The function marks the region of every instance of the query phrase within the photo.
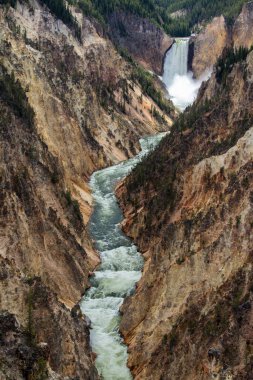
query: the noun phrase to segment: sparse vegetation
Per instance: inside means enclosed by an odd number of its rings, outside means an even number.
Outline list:
[[[153,177],[160,165],[164,167],[165,163],[158,153],[161,145],[159,145],[155,151],[151,151],[148,156],[145,156],[141,162],[134,168],[128,184],[129,191],[135,190],[145,185],[148,180]],[[213,104],[212,101],[207,100],[199,105],[194,105],[188,109],[188,111],[180,115],[174,124],[170,134],[174,133],[182,132],[188,129],[194,129],[198,122],[206,111],[207,113]],[[158,189],[155,183],[153,185],[155,189],[159,192],[159,197],[152,198],[152,205],[158,207],[164,205],[164,204],[172,206],[174,201],[175,195],[172,189],[172,185],[175,172],[171,172],[167,177],[163,179],[163,182]],[[161,143],[164,144],[165,140]]]
[[[184,263],[185,262],[185,258],[183,257],[179,257],[176,261],[177,264],[180,265]]]
[[[33,282],[33,278],[29,282],[30,287],[27,299],[28,314],[27,321],[26,333],[27,337],[27,344],[34,352],[33,360],[25,370],[27,374],[29,380],[46,380],[48,377],[47,362],[43,356],[42,357],[40,351],[38,348],[36,341],[36,337],[34,323],[34,315],[33,317],[34,309],[34,303],[35,293],[34,295],[35,290],[32,286]]]
[[[81,222],[82,220],[82,214],[80,208],[80,206],[77,200],[73,199],[70,191],[66,191],[65,196],[67,203],[68,206],[73,209],[74,212],[77,217]]]
[[[33,290],[31,287],[30,289],[27,298],[27,306],[28,310],[27,321],[27,325],[26,330],[28,342],[30,346],[32,346],[34,345],[35,333],[33,319],[34,298],[34,296]]]
[[[121,56],[130,63],[133,69],[132,71],[131,80],[135,83],[139,84],[141,86],[143,94],[144,94],[150,97],[164,113],[169,114],[173,109],[171,102],[166,99],[160,90],[156,87],[155,83],[155,79],[152,74],[148,72],[135,62],[128,52],[124,49],[118,47],[118,51]],[[139,100],[141,105],[143,98],[142,100],[142,94]],[[161,123],[165,121],[160,119]],[[153,116],[156,116],[160,117],[157,114]]]
[[[14,8],[16,6],[17,2],[17,0],[0,0],[0,6],[1,4],[5,5],[9,5]]]
[[[240,227],[241,221],[241,216],[240,215],[236,217],[236,228],[238,229]]]
[[[47,6],[54,15],[69,27],[72,29],[77,39],[81,40],[81,29],[77,21],[73,16],[68,7],[67,3],[63,0],[42,0],[44,4],[48,5]]]
[[[215,337],[219,336],[223,333],[225,332],[229,325],[229,312],[228,308],[223,305],[217,305],[217,306],[214,312],[214,317],[209,319],[209,320],[204,327],[204,334],[208,337]]]
[[[33,371],[32,372],[29,377],[29,380],[47,380],[48,378],[47,362],[43,357],[39,357],[34,365]]]
[[[0,99],[6,102],[14,111],[17,116],[22,118],[26,123],[28,127],[32,128],[34,121],[34,112],[32,108],[29,104],[27,96],[19,81],[15,79],[13,71],[10,76],[4,66],[0,64]]]
[[[228,76],[231,72],[235,64],[244,61],[247,57],[250,51],[252,51],[253,47],[253,45],[251,48],[239,47],[238,49],[230,48],[226,49],[224,53],[218,60],[215,68],[216,70],[216,78],[219,84],[220,83],[226,86],[227,78]]]
[[[156,87],[154,83],[154,79],[152,75],[139,66],[140,65],[135,64],[135,68],[133,72],[132,77],[131,79],[135,82],[139,83],[142,89],[143,93],[151,98],[159,107],[162,111],[168,114],[172,111],[172,107],[170,102],[164,98],[164,97],[161,92]]]

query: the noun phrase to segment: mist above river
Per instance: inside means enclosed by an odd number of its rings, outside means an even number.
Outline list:
[[[176,74],[169,88],[167,88],[171,99],[176,107],[177,107],[182,111],[189,105],[193,103],[197,97],[198,91],[203,81],[207,80],[210,76],[211,72],[209,71],[198,79],[194,79],[191,71],[184,75],[180,75]]]

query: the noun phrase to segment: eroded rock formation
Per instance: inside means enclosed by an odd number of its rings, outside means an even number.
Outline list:
[[[240,14],[235,21],[232,27],[227,25],[223,16],[214,18],[197,36],[191,38],[190,51],[193,51],[192,56],[190,58],[190,67],[193,71],[194,75],[198,78],[207,70],[213,67],[217,60],[224,50],[226,48],[232,46],[236,48],[242,47],[250,48],[253,44],[253,2],[251,1],[243,5],[242,10]]]

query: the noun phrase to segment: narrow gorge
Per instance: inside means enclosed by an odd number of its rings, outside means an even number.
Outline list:
[[[253,380],[253,240],[253,133],[253,1],[241,0],[181,0],[0,0],[0,380]]]
[[[143,265],[143,260],[135,245],[121,230],[120,224],[123,220],[123,216],[114,193],[116,185],[130,173],[133,168],[152,150],[157,146],[166,133],[161,133],[151,137],[140,139],[141,151],[136,157],[117,165],[95,172],[92,176],[90,184],[94,200],[94,209],[89,224],[90,234],[99,253],[101,259],[101,263],[96,271],[91,277],[91,287],[81,302],[81,308],[84,314],[90,319],[91,335],[91,346],[97,357],[96,364],[99,374],[106,380],[124,380],[133,379],[127,365],[127,350],[119,333],[120,314],[119,310],[125,297],[133,293],[137,282],[140,278]],[[194,80],[193,75],[188,69],[188,58],[189,38],[184,39],[176,39],[172,46],[167,53],[164,61],[163,80],[168,92],[167,96],[173,100],[174,104],[182,110],[192,103],[197,94],[197,90],[201,84],[201,80]],[[182,86],[187,92],[182,99]],[[178,96],[172,92],[176,87]]]
[[[134,166],[160,141],[164,134],[159,134],[153,137],[148,137],[140,141],[142,150],[138,156],[115,166],[110,167],[94,173],[91,180],[91,187],[94,199],[94,210],[90,222],[90,233],[95,242],[95,247],[100,252],[101,263],[98,269],[91,278],[91,287],[81,302],[81,308],[84,314],[90,318],[91,324],[91,345],[97,356],[96,363],[99,372],[105,380],[115,379],[122,380],[127,380],[132,378],[127,365],[127,351],[119,334],[119,323],[120,319],[119,310],[124,298],[134,290],[135,284],[140,278],[143,264],[142,258],[133,242],[125,236],[120,227],[123,216],[117,202],[114,192],[116,184],[129,173]]]

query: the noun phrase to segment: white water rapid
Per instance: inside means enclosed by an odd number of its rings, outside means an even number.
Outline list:
[[[94,200],[94,210],[89,225],[90,233],[101,256],[101,264],[91,280],[92,287],[87,291],[80,305],[84,314],[90,318],[92,324],[91,335],[91,344],[93,351],[97,354],[96,367],[104,380],[132,380],[131,374],[127,366],[127,348],[124,344],[119,334],[119,308],[124,298],[134,290],[136,282],[140,279],[143,260],[135,245],[122,232],[120,226],[123,216],[114,194],[115,184],[121,179],[126,176],[147,152],[160,141],[165,134],[160,134],[140,140],[142,152],[134,158],[94,173],[91,178],[90,184],[92,189]]]
[[[193,73],[190,71],[188,71],[188,60],[189,42],[189,38],[176,38],[175,42],[171,48],[167,53],[165,58],[164,67],[164,71],[162,79],[166,86],[169,96],[173,102],[175,106],[179,108],[182,112],[187,106],[193,103],[196,97],[201,84],[205,80],[207,80],[210,75],[210,72],[204,73],[202,77],[197,80],[193,78]]]

